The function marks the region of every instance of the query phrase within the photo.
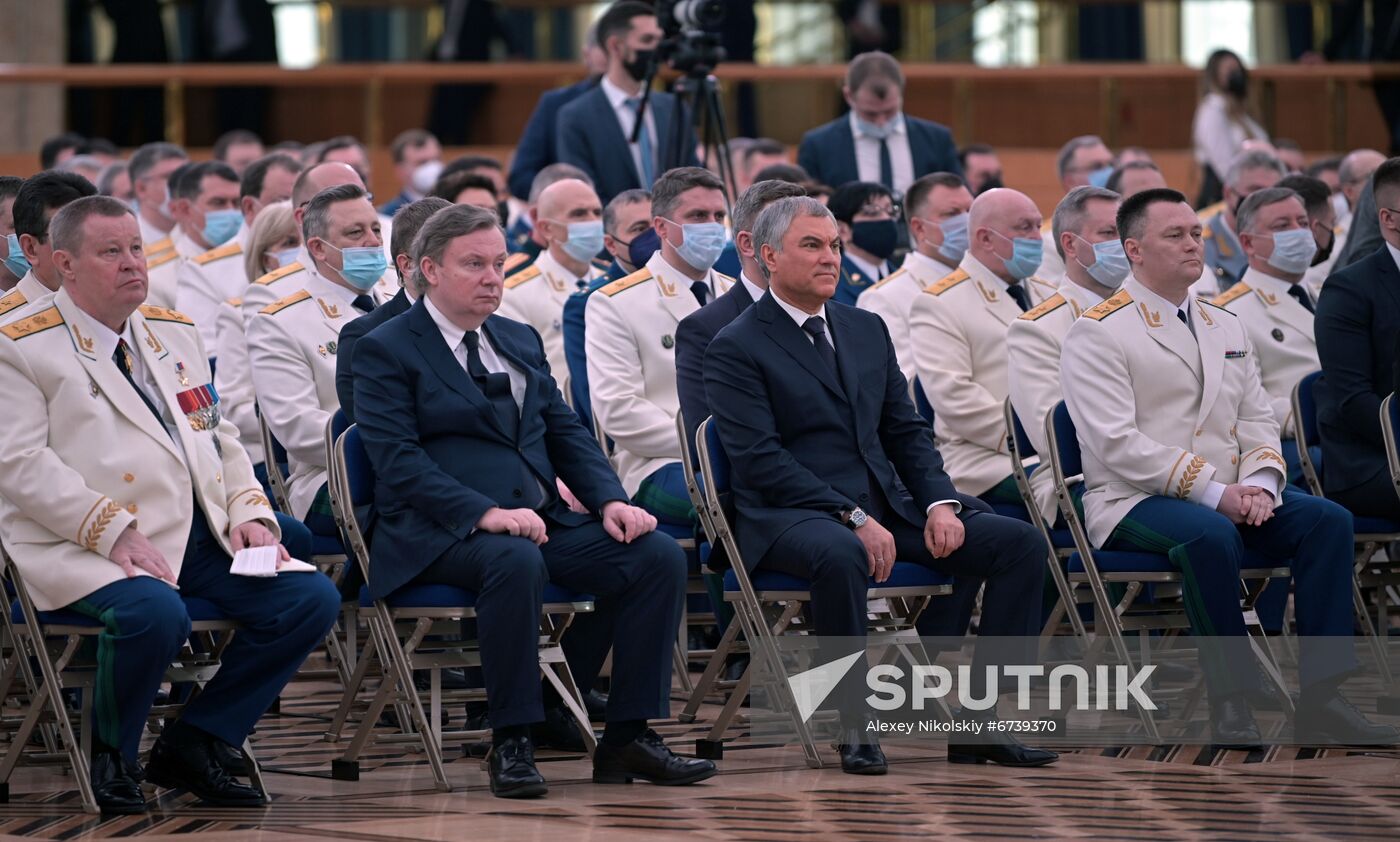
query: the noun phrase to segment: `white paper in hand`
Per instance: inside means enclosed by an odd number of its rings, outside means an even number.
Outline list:
[[[275,577],[278,571],[277,566],[280,548],[276,545],[262,547],[251,547],[240,550],[235,553],[230,570],[231,574],[254,577]]]

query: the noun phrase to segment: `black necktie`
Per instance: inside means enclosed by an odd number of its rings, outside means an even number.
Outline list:
[[[1292,284],[1287,293],[1294,298],[1310,313],[1316,313],[1310,296],[1306,290],[1299,284]]]
[[[816,350],[819,356],[833,374],[839,374],[834,348],[827,337],[825,321],[821,316],[811,316],[803,323],[802,327],[812,338]]]
[[[1184,309],[1177,309],[1177,318],[1186,326],[1194,338],[1195,335],[1194,328]]]
[[[894,190],[893,179],[893,171],[892,160],[887,138],[882,137],[880,140],[880,181],[884,186],[892,191]]]
[[[1028,291],[1019,283],[1013,283],[1008,285],[1007,292],[1018,305],[1020,309],[1024,312],[1029,310],[1031,306]]]
[[[708,303],[711,290],[706,282],[702,280],[693,282],[691,288],[693,294],[698,302],[702,307]]]
[[[509,375],[502,372],[488,372],[480,356],[480,332],[469,331],[462,337],[468,351],[467,367],[468,373],[491,403],[507,434],[514,440],[519,437],[520,407],[516,404],[511,388]],[[542,491],[541,484],[522,456],[520,465],[522,496],[513,504],[537,510],[548,501]]]
[[[368,313],[374,310],[376,305],[373,299],[369,295],[363,294],[356,297],[352,303],[354,307],[364,313]]]
[[[133,364],[130,349],[124,339],[119,338],[118,344],[113,354],[112,359],[127,381],[155,417],[162,429],[166,429],[162,414],[143,390],[136,384],[133,374]]]

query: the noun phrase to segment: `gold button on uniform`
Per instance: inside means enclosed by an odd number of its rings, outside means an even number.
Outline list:
[[[1199,437],[1203,435],[1203,430],[1199,429],[1195,431],[1195,436]]]
[[[126,473],[123,477],[123,480],[128,483],[133,483],[135,478],[134,475],[130,473]]]
[[[126,508],[128,512],[132,514],[136,514],[138,510],[137,504],[133,503],[132,504],[128,504]]]

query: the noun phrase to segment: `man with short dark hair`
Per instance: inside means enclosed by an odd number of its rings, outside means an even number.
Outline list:
[[[429,194],[432,190],[443,169],[441,145],[433,134],[421,128],[414,128],[400,133],[392,142],[390,148],[395,171],[401,186],[400,193],[379,208],[379,213],[393,218],[398,209]]]
[[[842,275],[835,299],[843,304],[854,305],[860,296],[892,271],[889,260],[898,246],[900,209],[896,203],[892,191],[881,184],[873,182],[850,182],[839,187],[826,203],[836,220],[842,240]]]
[[[736,188],[741,195],[757,180],[757,173],[767,167],[789,163],[787,148],[782,142],[771,138],[755,138],[738,153],[738,160],[734,161]]]
[[[285,564],[277,522],[232,424],[210,409],[210,374],[198,333],[185,316],[146,304],[146,273],[140,228],[128,205],[108,197],[88,196],[65,206],[51,221],[52,259],[62,285],[41,311],[0,329],[0,388],[17,423],[0,425],[0,533],[38,609],[75,611],[97,623],[97,668],[87,701],[93,706],[91,784],[100,809],[107,814],[145,813],[142,779],[161,788],[187,790],[209,805],[253,808],[266,803],[260,791],[235,779],[226,758],[240,758],[238,747],[335,621],[341,603],[329,579],[314,573],[255,578],[230,574],[231,555],[248,547],[273,547]],[[153,699],[190,634],[187,599],[208,601],[219,615],[240,623],[216,674],[156,740],[143,773],[137,756]]]
[[[1113,191],[1125,198],[1147,189],[1167,188],[1165,180],[1158,166],[1154,162],[1138,160],[1119,164],[1110,175],[1105,189]]]
[[[672,138],[674,108],[679,107],[672,94],[656,91],[649,93],[645,113],[641,113],[642,82],[646,77],[662,35],[653,4],[636,0],[617,0],[597,20],[597,40],[607,54],[608,66],[598,84],[559,110],[556,135],[558,161],[578,167],[592,179],[601,201],[606,202],[618,193],[631,188],[652,189],[653,183],[673,163],[664,159],[668,149],[681,149],[681,165],[695,165],[696,138],[687,121],[682,138]],[[633,143],[633,131],[640,117],[643,129]]]
[[[1300,654],[1300,683],[1295,730],[1298,741],[1391,742],[1398,736],[1395,728],[1371,724],[1337,690],[1357,665],[1352,639],[1352,518],[1337,504],[1286,486],[1286,466],[1280,451],[1279,426],[1259,376],[1248,332],[1234,314],[1188,294],[1199,275],[1203,252],[1201,222],[1180,192],[1149,189],[1121,203],[1117,226],[1133,272],[1118,292],[1077,319],[1065,340],[1061,370],[1065,402],[1077,428],[1084,475],[1083,509],[1090,542],[1107,550],[1164,554],[1186,583],[1183,594],[1193,633],[1202,639],[1200,658],[1209,695],[1213,744],[1252,750],[1263,741],[1247,700],[1259,690],[1260,672],[1251,653],[1240,603],[1241,572],[1247,550],[1265,558],[1267,566],[1288,566],[1292,575]]]
[[[544,720],[536,655],[544,583],[594,595],[597,613],[577,617],[564,642],[578,684],[591,685],[611,648],[612,676],[605,728],[591,763],[594,783],[623,783],[638,778],[667,786],[694,783],[716,774],[713,762],[675,756],[648,726],[648,720],[669,716],[670,660],[685,589],[685,557],[671,539],[655,533],[656,519],[627,502],[626,494],[591,435],[566,406],[545,361],[538,335],[528,327],[492,314],[500,297],[507,249],[498,220],[490,211],[460,204],[435,213],[415,237],[417,300],[409,311],[362,338],[353,361],[358,429],[375,471],[377,520],[371,549],[370,594],[382,599],[410,582],[449,584],[473,592],[492,732],[490,790],[499,797],[525,798],[545,795],[547,784],[536,768],[529,726]],[[561,479],[588,510],[572,511],[555,490]]]
[[[905,194],[903,208],[911,247],[899,269],[891,273],[861,294],[856,305],[880,316],[890,334],[903,376],[912,382],[916,372],[909,330],[909,310],[913,301],[923,289],[954,272],[965,254],[968,243],[968,215],[973,199],[961,177],[951,173],[933,173],[915,181]]]
[[[218,161],[208,161],[192,165],[179,176],[172,191],[171,210],[181,229],[174,252],[151,260],[152,303],[175,307],[195,321],[207,350],[213,352],[216,346],[216,320],[220,303],[241,293],[248,283],[240,260],[235,258],[242,253],[248,233],[243,212],[240,208],[240,180],[231,167]],[[194,254],[182,260],[186,241],[195,249]]]
[[[249,165],[264,156],[264,146],[261,139],[254,132],[244,129],[233,129],[223,134],[215,141],[212,151],[215,160],[225,163],[241,177]]]
[[[815,180],[837,187],[855,181],[879,183],[892,193],[901,195],[915,179],[931,172],[962,173],[950,131],[942,125],[903,113],[904,75],[897,61],[885,52],[868,52],[851,59],[842,89],[850,113],[805,133],[798,150],[798,162]]]
[[[350,135],[341,135],[325,141],[318,150],[313,161],[317,164],[332,162],[345,163],[355,170],[365,185],[371,184],[371,171],[367,149],[358,139]]]
[[[994,148],[986,144],[969,144],[961,149],[958,154],[960,164],[969,189],[975,197],[986,191],[1004,186],[1002,166]]]
[[[49,221],[64,206],[80,198],[96,195],[96,189],[85,179],[75,174],[49,170],[35,175],[24,181],[15,195],[12,208],[15,239],[8,241],[11,248],[18,247],[28,267],[26,272],[9,292],[0,298],[0,322],[8,322],[31,314],[59,288],[61,277],[53,262],[53,248],[49,235]]]
[[[1344,241],[1345,229],[1341,226],[1332,195],[1326,184],[1319,179],[1300,174],[1293,174],[1280,181],[1279,186],[1292,190],[1300,196],[1308,218],[1308,225],[1316,246],[1316,251],[1302,281],[1304,286],[1315,300],[1320,296],[1323,284],[1331,272]]]
[[[1325,493],[1358,515],[1400,520],[1400,504],[1390,479],[1379,415],[1380,402],[1395,387],[1396,337],[1400,335],[1400,301],[1395,294],[1400,282],[1400,158],[1391,158],[1376,168],[1372,180],[1380,232],[1385,244],[1367,257],[1330,275],[1316,307],[1315,335],[1323,377],[1315,390],[1324,461],[1323,482]]]

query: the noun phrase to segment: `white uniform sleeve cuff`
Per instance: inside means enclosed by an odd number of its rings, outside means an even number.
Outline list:
[[[941,500],[929,505],[926,509],[926,516],[931,513],[935,507],[946,504],[951,505],[955,514],[959,514],[962,510],[962,506],[961,502],[955,499],[948,499],[946,500]]]
[[[1225,491],[1227,486],[1224,484],[1213,480],[1208,483],[1207,489],[1201,501],[1201,505],[1212,511],[1216,510]]]
[[[1244,485],[1261,488],[1269,492],[1274,498],[1277,503],[1279,499],[1280,482],[1277,472],[1271,469],[1263,469],[1254,472],[1240,481]]]

